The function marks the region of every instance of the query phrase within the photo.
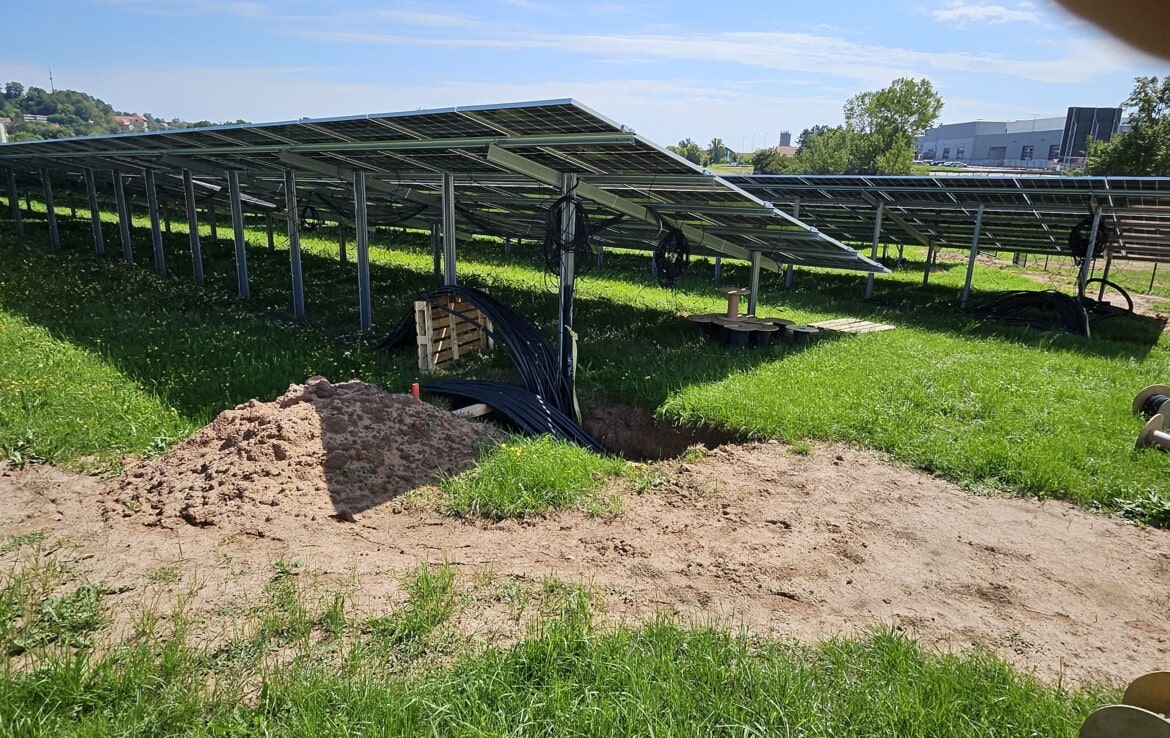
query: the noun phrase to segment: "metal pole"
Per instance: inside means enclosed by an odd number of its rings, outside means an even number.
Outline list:
[[[436,284],[442,284],[442,270],[441,259],[442,245],[441,224],[437,223],[432,223],[430,240],[433,257],[433,271],[434,279]]]
[[[369,240],[367,208],[365,171],[354,171],[354,190],[356,241],[358,274],[360,330],[365,331],[370,329],[372,322],[369,251]]]
[[[750,291],[748,301],[748,305],[747,314],[754,316],[756,312],[758,301],[761,255],[759,251],[751,251]]]
[[[284,182],[286,201],[287,220],[290,254],[290,264],[292,283],[294,317],[300,319],[304,317],[305,311],[304,304],[303,281],[299,235],[298,210],[296,194],[296,182],[295,173],[291,170],[286,170],[284,176]]]
[[[201,287],[204,283],[204,278],[198,218],[192,175],[191,171],[184,169],[182,173],[184,189],[187,221],[194,279],[195,283]]]
[[[208,216],[210,228],[210,238],[214,241],[218,240],[218,232],[215,206],[213,202],[208,209]]]
[[[456,258],[454,184],[453,173],[444,171],[442,175],[442,205],[443,227],[443,284],[447,286],[456,285]]]
[[[1151,294],[1154,287],[1155,279],[1157,274],[1158,262],[1154,262],[1150,283],[1147,292],[1147,294]]]
[[[60,240],[51,184],[47,168],[39,170],[41,175],[43,193],[50,233],[50,240],[51,250],[55,252],[60,250]]]
[[[788,289],[792,289],[794,285],[794,270],[795,264],[791,262],[787,264],[785,272],[785,287]]]
[[[504,236],[504,248],[505,256],[511,256],[511,236]]]
[[[339,243],[339,255],[341,264],[347,264],[347,255],[346,230],[343,223],[339,219],[338,223]]]
[[[115,190],[116,206],[118,211],[119,225],[124,260],[129,264],[133,264],[133,253],[130,232],[130,216],[129,205],[125,194],[124,177],[120,171],[113,171],[113,181]]]
[[[162,209],[164,230],[167,235],[171,235],[172,233],[171,217],[170,216],[169,203],[164,203]]]
[[[93,169],[84,169],[84,175],[87,192],[88,204],[96,254],[104,255],[104,237],[101,224],[101,218]]]
[[[1102,301],[1104,294],[1111,267],[1112,259],[1112,251],[1107,249],[1106,256],[1106,261],[1098,296],[1098,301]]]
[[[1095,243],[1099,229],[1101,214],[1100,210],[1097,210],[1094,215],[1087,248],[1078,277],[1078,294],[1083,296],[1087,281],[1090,277],[1093,261],[1093,256],[1095,249]]]
[[[719,285],[721,282],[722,260],[722,256],[716,256],[714,266],[714,282]]]
[[[9,204],[12,214],[17,237],[23,236],[23,225],[15,174],[12,170],[7,170],[7,183]]]
[[[566,249],[562,251],[560,269],[559,312],[559,363],[573,398],[575,420],[580,421],[580,412],[577,406],[575,388],[575,373],[576,335],[573,329],[574,318],[573,314],[575,279],[575,252]],[[571,243],[576,237],[576,210],[578,206],[575,196],[578,179],[576,174],[562,172],[560,179],[562,196],[570,198],[562,212],[561,235],[563,243]]]
[[[265,214],[267,241],[269,252],[275,252],[274,228],[272,215],[270,212]]]
[[[984,204],[980,204],[977,211],[975,226],[973,235],[964,287],[962,292],[960,305],[961,309],[965,309],[967,305],[970,295],[975,262],[978,251],[978,246],[981,233]]]
[[[882,223],[884,212],[884,202],[879,202],[877,208],[874,227],[871,254],[871,259],[876,260],[878,247],[881,236]],[[871,299],[873,295],[875,282],[875,274],[871,271],[867,276],[865,295],[865,299]]]
[[[928,248],[925,263],[923,281],[923,286],[927,285],[929,281],[930,271],[934,254],[934,247],[933,242],[931,239],[928,243]]]
[[[237,272],[237,286],[238,294],[241,299],[250,299],[250,288],[247,263],[247,256],[243,217],[243,211],[238,172],[234,170],[228,170],[229,195],[231,210]]]
[[[163,246],[156,186],[155,174],[153,169],[145,169],[144,173],[153,247],[155,272],[160,276],[166,276],[165,257]]]

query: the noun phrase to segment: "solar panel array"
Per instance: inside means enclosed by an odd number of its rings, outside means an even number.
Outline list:
[[[476,106],[362,116],[6,144],[0,147],[0,167],[15,172],[22,185],[39,187],[40,172],[47,170],[55,188],[82,188],[85,170],[116,170],[130,175],[130,189],[143,193],[145,170],[154,171],[160,200],[183,203],[182,170],[193,172],[199,204],[228,206],[226,171],[238,172],[248,209],[272,212],[284,209],[284,173],[295,171],[299,206],[311,207],[328,220],[347,221],[353,219],[353,171],[366,172],[370,224],[426,227],[441,221],[443,173],[455,177],[456,226],[460,233],[543,238],[549,205],[561,195],[556,178],[561,173],[577,173],[581,198],[594,202],[589,211],[601,221],[622,213],[624,219],[594,236],[601,243],[651,249],[669,226],[683,229],[695,251],[745,258],[755,250],[765,255],[761,265],[775,270],[781,262],[871,272],[886,270],[849,247],[570,99],[494,106]],[[96,177],[106,191],[112,189],[111,176]]]
[[[1144,261],[1170,262],[1170,177],[964,176],[757,175],[728,177],[729,181],[762,199],[795,213],[804,221],[847,242],[872,242],[877,207],[883,205],[883,235],[887,242],[932,244],[936,247],[970,248],[973,238],[977,211],[983,206],[980,249],[1022,253],[1069,254],[1069,232],[1096,212],[1101,212],[1101,227],[1110,229],[1112,256]]]

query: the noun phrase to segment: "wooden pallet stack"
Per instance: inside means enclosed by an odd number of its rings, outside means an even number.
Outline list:
[[[488,333],[493,329],[490,320],[473,304],[453,295],[442,295],[429,300],[422,300],[414,302],[415,310],[419,367],[420,371],[429,372],[442,368],[470,354],[485,353],[494,348],[494,341]]]

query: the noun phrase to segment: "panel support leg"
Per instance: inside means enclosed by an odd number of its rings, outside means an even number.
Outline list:
[[[130,211],[125,192],[125,184],[124,175],[118,171],[113,171],[113,178],[123,255],[123,259],[129,264],[133,264],[134,262],[130,231]]]
[[[758,300],[760,273],[761,255],[759,251],[751,251],[751,266],[748,305],[747,314],[752,315],[756,315]]]
[[[203,286],[204,282],[203,263],[201,249],[201,243],[195,196],[191,170],[182,170],[187,221],[194,279],[195,283],[199,286]]]
[[[236,264],[237,268],[237,289],[239,297],[246,300],[250,298],[250,287],[247,260],[247,254],[243,218],[243,211],[238,170],[228,170],[229,194],[233,226],[233,232]]]
[[[155,269],[157,275],[161,277],[166,276],[165,256],[163,246],[155,174],[154,169],[144,169],[144,176],[148,205]]]
[[[42,183],[43,194],[47,215],[50,234],[50,242],[51,250],[55,252],[60,251],[60,240],[50,177],[47,169],[41,169],[40,172]]]
[[[88,205],[94,242],[95,254],[104,255],[104,237],[101,224],[101,215],[98,200],[94,174],[93,170],[86,168],[84,172],[85,183],[87,191]]]
[[[929,281],[930,272],[935,251],[933,241],[928,241],[928,247],[926,255],[923,279],[923,286],[927,285]]]
[[[1084,295],[1087,281],[1090,277],[1094,260],[1093,254],[1095,250],[1095,244],[1099,229],[1101,216],[1101,212],[1098,208],[1094,214],[1089,239],[1089,246],[1082,262],[1077,282],[1079,295]]]
[[[355,239],[357,254],[360,331],[364,332],[370,329],[372,322],[369,251],[369,238],[365,171],[354,171],[355,232]]]
[[[452,286],[457,284],[456,261],[454,178],[452,172],[442,172],[442,179],[443,250],[443,285]]]
[[[580,413],[576,398],[575,385],[576,351],[576,335],[573,329],[574,318],[573,314],[576,264],[574,252],[566,250],[561,254],[559,301],[559,363],[572,397],[572,408],[574,420],[580,423]],[[575,237],[576,199],[569,201],[562,213],[561,230],[563,243],[571,243]],[[571,198],[575,196],[578,181],[576,174],[564,173],[560,175],[562,196]]]
[[[7,187],[9,206],[12,214],[16,236],[20,237],[23,236],[23,224],[15,173],[11,170],[7,170]]]
[[[442,225],[438,223],[432,223],[431,227],[430,240],[433,258],[433,271],[434,279],[436,284],[442,284]]]
[[[884,212],[884,202],[879,202],[877,207],[873,235],[871,254],[871,259],[876,260],[878,247],[881,236],[882,223]],[[873,295],[875,282],[875,274],[871,272],[867,275],[865,295],[865,299],[871,299]]]
[[[294,317],[301,320],[305,314],[300,242],[299,237],[298,210],[296,192],[296,180],[295,173],[291,170],[286,170],[284,176],[284,183],[286,202],[286,209],[290,254],[290,265],[292,284]]]
[[[980,204],[977,211],[974,231],[970,250],[965,282],[961,295],[960,308],[965,310],[969,300],[971,289],[974,269],[982,227],[982,221],[984,209],[984,205]]]

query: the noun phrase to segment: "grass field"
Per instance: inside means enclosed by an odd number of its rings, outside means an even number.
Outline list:
[[[987,654],[933,655],[894,630],[806,647],[734,634],[725,624],[697,625],[667,620],[634,628],[597,623],[586,587],[548,582],[529,636],[513,645],[466,644],[452,628],[472,589],[443,568],[417,570],[404,583],[410,601],[373,620],[355,617],[342,592],[316,592],[278,561],[263,606],[249,612],[239,634],[213,648],[186,631],[183,619],[144,614],[132,636],[115,644],[94,641],[106,613],[101,589],[53,558],[62,546],[33,538],[0,542],[27,556],[0,581],[0,642],[9,656],[0,670],[0,715],[13,716],[0,735],[101,735],[545,734],[984,736],[1071,735],[1091,708],[1117,697],[1112,692],[1043,687]],[[764,278],[760,312],[806,321],[848,316],[893,323],[896,331],[820,341],[808,350],[737,351],[701,342],[681,315],[720,310],[725,301],[702,258],[675,291],[656,286],[645,255],[615,251],[578,283],[582,401],[635,403],[665,419],[728,426],[746,437],[843,440],[883,450],[895,458],[968,485],[1069,500],[1170,526],[1169,455],[1131,450],[1140,423],[1128,411],[1135,390],[1170,377],[1169,346],[1158,322],[1134,317],[1099,325],[1092,341],[975,321],[956,310],[962,263],[944,260],[923,288],[921,254],[908,248],[906,269],[879,279],[874,301],[863,300],[864,277],[801,269],[790,292],[776,274]],[[21,241],[0,221],[0,452],[15,462],[46,460],[115,472],[123,454],[157,454],[225,409],[253,397],[269,400],[315,373],[340,381],[354,376],[402,392],[417,375],[413,354],[379,352],[373,346],[432,282],[430,254],[422,234],[383,231],[372,254],[375,331],[357,332],[356,268],[339,262],[336,242],[326,235],[305,238],[306,320],[292,321],[286,243],[269,252],[259,231],[250,233],[251,301],[236,299],[232,243],[205,239],[206,288],[193,287],[186,233],[167,235],[168,278],[150,273],[149,239],[140,224],[134,235],[136,267],[92,255],[88,222],[61,221],[65,251],[48,254],[46,225],[33,214]],[[561,458],[559,449],[524,440],[494,451],[471,475],[448,483],[448,512],[502,517],[569,503],[607,515],[612,503],[595,495],[597,477],[620,472],[620,461]],[[539,271],[535,245],[526,242],[506,257],[500,242],[484,240],[460,250],[461,283],[486,288],[552,333],[555,281]],[[991,291],[1036,287],[1018,269],[977,268],[975,300]],[[498,354],[466,364],[461,374],[507,377],[508,362]],[[727,263],[722,283],[747,284],[747,265]],[[549,456],[559,458],[557,484],[543,488]],[[520,485],[531,497],[518,509],[514,492]],[[107,221],[107,244],[117,244],[116,229]]]

